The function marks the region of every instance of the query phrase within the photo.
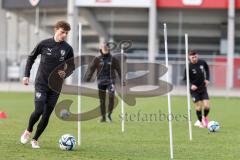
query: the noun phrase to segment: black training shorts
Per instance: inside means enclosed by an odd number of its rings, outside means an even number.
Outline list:
[[[204,88],[198,89],[195,91],[190,90],[193,102],[196,103],[199,101],[206,100],[210,99],[209,98],[208,94],[207,89],[205,86]]]

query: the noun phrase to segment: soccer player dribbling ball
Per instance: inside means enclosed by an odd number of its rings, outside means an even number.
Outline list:
[[[63,68],[58,70],[57,73],[60,78],[63,79],[70,75],[74,69],[74,61],[69,61],[74,56],[72,47],[68,44],[65,40],[68,34],[71,29],[70,25],[64,21],[58,21],[53,28],[55,33],[53,37],[42,41],[36,46],[32,52],[28,57],[25,69],[25,75],[23,79],[23,85],[29,85],[30,71],[34,62],[38,55],[41,55],[41,59],[35,80],[35,98],[34,100],[35,104],[35,108],[30,117],[27,128],[21,136],[20,141],[22,144],[26,144],[30,139],[33,128],[37,121],[40,119],[39,123],[38,123],[36,131],[32,138],[31,142],[32,148],[40,148],[38,141],[39,138],[44,131],[47,126],[50,116],[57,102],[60,93],[55,92],[50,88],[48,83],[50,74],[60,65],[65,64]],[[70,70],[70,72],[66,72],[66,69]],[[61,87],[63,82],[61,81]]]
[[[207,64],[204,60],[198,58],[198,54],[194,51],[189,52],[189,61],[190,59],[189,68],[189,72],[190,88],[190,92],[195,106],[196,114],[198,119],[194,125],[200,128],[207,128],[208,122],[208,116],[210,108],[209,103],[209,98],[207,90],[207,87],[209,83],[209,77],[210,79],[209,72],[209,68]],[[202,117],[202,107],[204,111],[204,112]],[[186,75],[185,78],[186,80]]]

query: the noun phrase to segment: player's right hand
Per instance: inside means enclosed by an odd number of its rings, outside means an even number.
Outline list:
[[[204,81],[205,83],[206,88],[209,84],[209,81],[207,80]]]
[[[25,85],[29,85],[29,77],[24,77],[23,80],[23,84]]]
[[[198,87],[196,85],[192,85],[191,88],[191,90],[195,91],[195,89],[196,91]]]

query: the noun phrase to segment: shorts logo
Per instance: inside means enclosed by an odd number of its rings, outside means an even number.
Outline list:
[[[36,98],[40,99],[39,98],[41,97],[41,93],[40,92],[36,92]]]
[[[192,98],[193,102],[197,101],[196,100],[195,97]]]

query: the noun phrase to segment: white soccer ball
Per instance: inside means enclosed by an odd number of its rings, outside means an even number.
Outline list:
[[[208,130],[211,132],[215,132],[219,131],[220,127],[219,123],[215,121],[210,121],[208,124]]]
[[[69,134],[64,134],[64,136],[63,134],[59,140],[59,145],[60,149],[65,150],[69,150],[67,151],[72,150],[73,150],[76,144],[76,140],[75,140],[74,136],[73,136]]]

